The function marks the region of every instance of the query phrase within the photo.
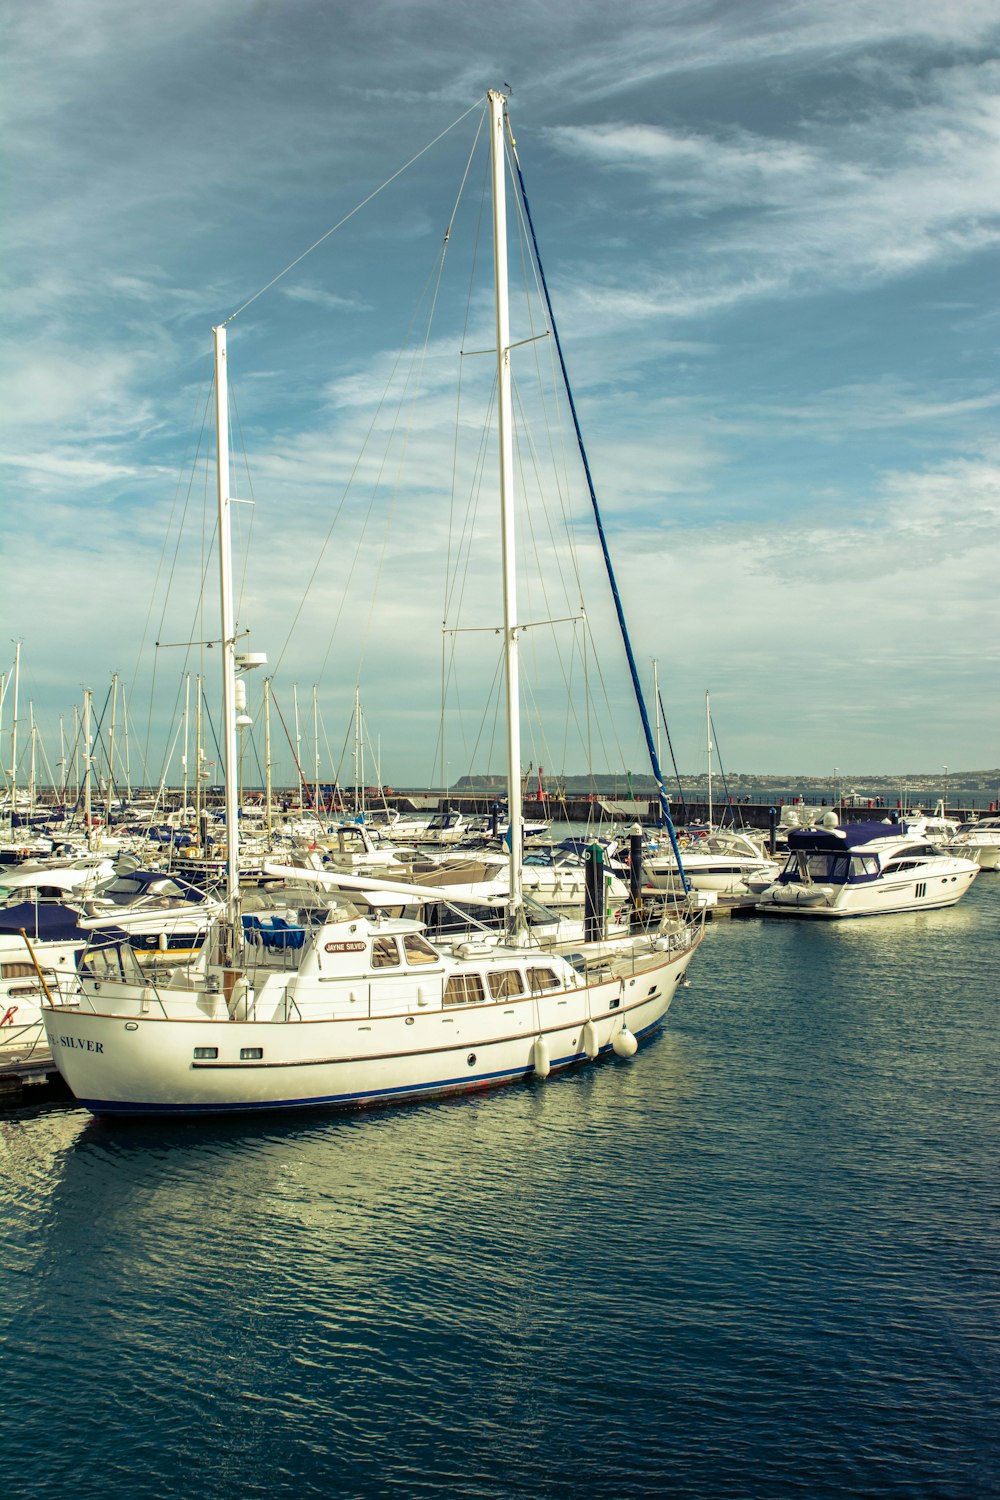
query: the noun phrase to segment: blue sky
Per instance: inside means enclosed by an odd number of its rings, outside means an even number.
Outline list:
[[[726,770],[862,774],[997,766],[998,261],[1000,20],[987,0],[667,0],[616,7],[595,4],[183,0],[158,8],[119,0],[40,0],[5,7],[0,86],[4,148],[2,408],[3,562],[0,639],[5,670],[22,639],[21,743],[29,698],[50,761],[85,685],[101,706],[114,671],[126,680],[134,751],[157,777],[177,727],[182,673],[204,671],[215,718],[218,668],[210,651],[153,645],[210,638],[214,627],[213,493],[196,459],[211,376],[211,331],[450,125],[445,138],[231,323],[239,493],[256,501],[238,542],[241,624],[270,659],[276,699],[287,721],[298,685],[304,760],[313,768],[311,686],[320,704],[322,775],[342,756],[357,684],[386,782],[411,786],[501,766],[493,689],[500,583],[487,467],[465,570],[445,603],[445,561],[465,548],[454,527],[451,421],[465,273],[452,275],[419,366],[419,400],[377,456],[366,442],[402,341],[424,349],[423,293],[435,263],[489,86],[510,86],[512,122],[637,659],[650,687],[654,657],[681,770],[704,768],[704,692],[708,692]],[[644,769],[644,754],[579,478],[566,459],[567,491],[550,512],[525,478],[523,618],[569,619],[584,601],[590,630],[584,691],[580,624],[525,632],[525,759],[555,771]],[[474,294],[466,348],[489,342],[487,304]],[[461,212],[472,232],[483,178],[477,157]],[[441,753],[441,658],[454,648]],[[289,777],[291,758],[275,725],[276,777]],[[456,495],[475,482],[472,458],[459,464]],[[456,226],[454,264],[472,253]],[[515,308],[515,338],[536,331]]]

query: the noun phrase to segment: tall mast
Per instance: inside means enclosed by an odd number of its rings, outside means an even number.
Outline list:
[[[713,750],[711,730],[710,699],[708,690],[705,695],[706,715],[707,766],[708,776],[708,823],[710,827],[713,822],[713,799],[712,760]]]
[[[29,700],[30,755],[29,770],[29,797],[28,804],[29,814],[34,813],[35,795],[36,761],[36,736],[37,732],[33,712],[33,702]]]
[[[80,732],[79,705],[74,704],[74,746],[73,750],[74,768],[74,802],[78,804],[80,795],[80,771],[79,764],[80,742]]]
[[[356,684],[355,695],[354,724],[354,809],[355,817],[361,812],[360,789],[362,770],[361,729],[359,688]]]
[[[272,784],[271,750],[270,727],[270,678],[264,678],[265,766],[265,821],[269,848],[271,839],[272,827],[271,820]]]
[[[317,818],[319,817],[319,781],[320,761],[318,731],[317,685],[313,684],[312,692],[313,726],[314,742],[314,811]]]
[[[130,803],[132,796],[129,748],[127,698],[125,687],[123,682],[122,687],[122,706],[124,750],[124,764],[126,787],[126,798]]]
[[[204,757],[203,743],[202,706],[203,685],[201,674],[196,674],[196,706],[195,721],[196,725],[195,772],[195,825],[200,837],[201,828],[202,794],[204,775],[203,761]]]
[[[357,710],[358,738],[359,752],[359,775],[358,782],[359,790],[360,812],[363,818],[366,813],[366,798],[365,794],[366,780],[364,772],[364,720],[359,698],[358,697]]]
[[[523,927],[522,859],[522,808],[521,801],[519,696],[514,517],[512,416],[511,398],[505,178],[506,172],[504,95],[492,89],[488,94],[490,112],[496,324],[501,523],[503,582],[504,647],[507,721],[507,776],[510,852],[508,927],[513,934]]]
[[[659,764],[661,757],[660,734],[660,718],[658,708],[659,700],[658,663],[656,658],[652,660],[653,673],[653,690],[655,725],[655,737],[656,759]]]
[[[237,756],[235,631],[232,580],[231,505],[229,454],[227,353],[225,326],[214,328],[215,354],[217,464],[219,527],[220,591],[223,681],[223,718],[228,916],[233,926],[233,941],[238,946],[241,939],[238,828],[238,760]]]
[[[84,762],[84,821],[87,834],[88,847],[92,844],[91,789],[91,710],[92,696],[90,688],[85,688],[84,694],[83,758]]]
[[[106,825],[110,822],[114,777],[113,763],[116,723],[116,714],[118,690],[118,674],[114,673],[113,678],[111,723],[110,729],[108,753],[108,780],[104,819]]]
[[[18,639],[15,643],[15,654],[13,674],[13,715],[11,735],[10,807],[11,811],[11,827],[16,809],[17,745],[19,677],[19,671],[21,643]]]
[[[301,761],[301,740],[299,718],[297,684],[293,684],[293,699],[295,742],[295,754],[299,785],[298,790],[299,810],[300,820],[304,811],[304,799],[303,776]]]
[[[182,762],[182,817],[186,819],[188,804],[188,762],[189,740],[190,690],[190,672],[185,674],[185,696]]]

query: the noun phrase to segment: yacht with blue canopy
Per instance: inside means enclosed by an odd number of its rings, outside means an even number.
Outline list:
[[[823,826],[788,830],[788,855],[778,878],[761,893],[755,908],[765,914],[833,918],[894,913],[954,905],[964,895],[980,871],[977,863],[940,851],[921,836],[908,833],[904,825],[887,822],[866,822],[837,827],[835,814],[828,813]]]

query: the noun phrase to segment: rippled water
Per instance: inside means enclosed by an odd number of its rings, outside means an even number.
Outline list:
[[[819,1496],[980,1497],[1000,1492],[997,1422],[997,936],[1000,877],[983,876],[956,910],[838,924],[732,922],[712,927],[659,1037],[636,1057],[485,1097],[367,1115],[186,1126],[103,1124],[70,1107],[0,1119],[0,1371],[5,1404],[0,1483],[4,1496],[136,1497],[537,1497],[752,1497]]]

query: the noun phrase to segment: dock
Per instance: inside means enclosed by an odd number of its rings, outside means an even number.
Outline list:
[[[0,1114],[23,1106],[72,1098],[56,1067],[48,1047],[40,1042],[20,1049],[15,1045],[0,1046]]]

